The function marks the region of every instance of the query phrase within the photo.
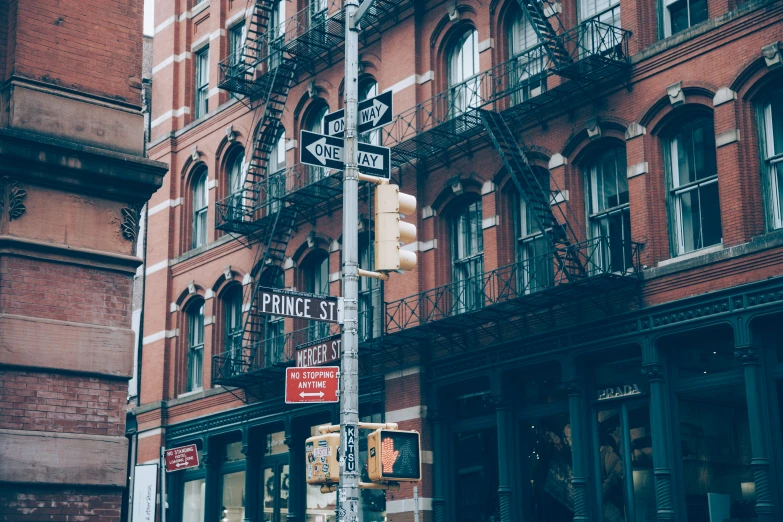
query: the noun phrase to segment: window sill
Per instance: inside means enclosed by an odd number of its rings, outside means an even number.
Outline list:
[[[178,399],[186,398],[192,396],[203,393],[203,388],[200,388],[181,394],[178,395],[177,398]]]
[[[234,238],[229,234],[225,234],[225,235],[212,242],[206,244],[188,251],[171,261],[170,266],[174,266],[177,264],[185,261],[226,243],[230,242]]]
[[[210,0],[203,0],[203,1],[193,7],[191,10],[190,18],[192,18],[196,16],[205,10],[209,8],[210,4]]]
[[[657,266],[662,267],[704,256],[720,251],[724,248],[722,243],[714,245],[690,252],[686,254],[679,255],[673,258],[659,262]]]

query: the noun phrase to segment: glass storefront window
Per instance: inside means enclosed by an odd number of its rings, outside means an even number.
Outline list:
[[[560,370],[558,366],[549,366],[542,368],[536,368],[534,371],[526,372],[521,384],[522,390],[521,394],[522,404],[550,404],[555,402],[567,400],[567,392],[560,384]]]
[[[321,493],[320,487],[314,486],[307,486],[306,505],[305,522],[335,522],[335,512],[337,500],[336,492],[326,493]],[[319,434],[318,429],[319,424],[311,427],[310,436],[314,436]]]
[[[469,419],[489,415],[494,415],[494,410],[489,400],[489,391],[482,391],[478,392],[464,394],[456,397],[455,408],[456,419],[461,420]]]
[[[182,508],[182,522],[204,522],[205,486],[205,478],[191,480],[184,482],[184,488]]]
[[[685,349],[676,349],[672,352],[679,368],[679,378],[684,379],[706,375],[712,375],[719,372],[732,371],[739,372],[740,368],[734,355],[733,333],[726,328],[726,335],[707,335],[703,334],[688,336],[677,341],[678,346],[688,347]]]
[[[223,476],[222,505],[220,522],[243,522],[245,511],[245,496],[244,492],[245,480],[245,471],[237,471],[239,472],[228,473]]]
[[[455,461],[456,475],[455,479],[456,489],[455,493],[456,517],[455,522],[489,522],[499,520],[498,491],[498,460],[497,433],[494,427],[488,429],[465,432],[455,434],[455,455],[460,456]]]
[[[598,460],[601,500],[601,508],[604,522],[644,522],[656,520],[656,512],[649,410],[646,404],[622,403],[613,408],[598,410],[596,415],[598,440]]]
[[[226,443],[224,460],[221,469],[222,482],[220,512],[220,522],[242,522],[245,517],[245,455],[242,451],[242,441]]]
[[[744,385],[736,385],[708,389],[678,395],[678,406],[681,456],[688,522],[708,522],[727,519],[756,520],[755,509],[755,488],[751,462],[750,433]]]
[[[283,431],[266,434],[266,443],[264,456],[269,456],[281,454],[287,454],[289,450],[287,445],[285,442],[285,432]]]
[[[562,413],[523,423],[522,436],[523,440],[520,446],[526,454],[522,454],[524,469],[528,472],[527,480],[530,484],[531,494],[525,495],[529,502],[525,502],[526,518],[538,522],[554,522],[573,519],[572,454],[572,443],[569,414]]]

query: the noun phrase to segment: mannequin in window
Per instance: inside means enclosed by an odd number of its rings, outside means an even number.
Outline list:
[[[601,471],[601,481],[604,517],[604,522],[624,522],[623,468],[620,449],[621,431],[618,412],[606,412],[610,415],[601,422],[601,446],[599,451]]]
[[[571,483],[573,472],[571,467],[572,457],[572,444],[570,424],[566,424],[561,430],[551,426],[547,428],[542,426],[536,448],[537,458],[540,464],[536,467],[535,488],[535,495],[543,515],[542,521],[552,521],[569,520],[573,518],[573,488]]]

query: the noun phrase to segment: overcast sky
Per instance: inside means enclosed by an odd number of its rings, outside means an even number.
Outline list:
[[[154,0],[144,0],[144,27],[143,31],[145,35],[152,36],[154,31]]]

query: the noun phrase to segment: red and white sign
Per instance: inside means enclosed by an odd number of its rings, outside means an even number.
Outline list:
[[[170,472],[199,466],[198,451],[195,444],[190,445],[171,449],[165,450],[166,472]]]
[[[339,367],[333,366],[311,368],[301,368],[297,367],[286,368],[285,403],[316,403],[327,402],[334,403],[338,402],[339,376]]]

